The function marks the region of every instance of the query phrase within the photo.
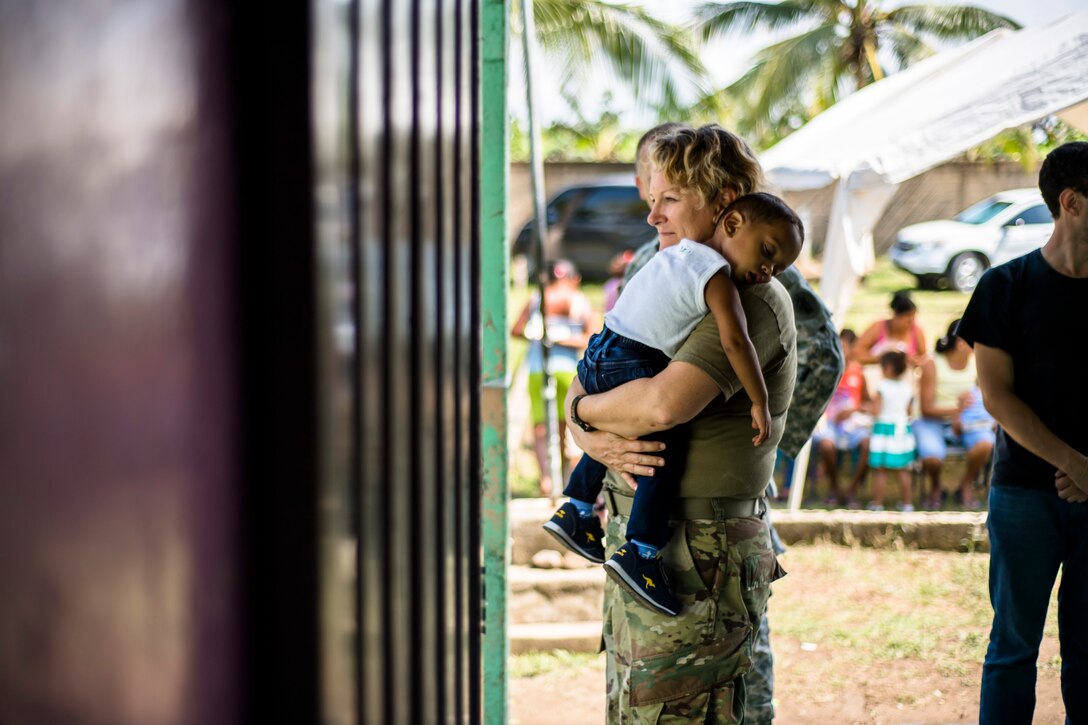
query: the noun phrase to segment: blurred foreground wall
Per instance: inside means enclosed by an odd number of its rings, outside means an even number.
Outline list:
[[[479,709],[478,481],[476,369],[477,280],[475,2],[454,0],[422,5],[405,0],[276,4],[198,0],[0,2],[0,724],[477,722]]]

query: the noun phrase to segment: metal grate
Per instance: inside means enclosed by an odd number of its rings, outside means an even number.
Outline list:
[[[320,287],[349,298],[348,319],[339,322],[354,334],[332,354],[340,377],[330,380],[325,396],[347,400],[349,411],[325,411],[331,439],[349,443],[330,449],[323,485],[323,565],[323,614],[327,620],[352,621],[357,627],[323,624],[324,697],[327,719],[380,723],[479,722],[479,489],[477,317],[477,217],[473,187],[476,182],[474,75],[477,55],[473,1],[461,0],[432,3],[362,0],[352,6],[329,2],[318,14],[317,57],[327,63],[315,93],[319,157],[319,188],[328,188],[330,222],[319,240],[330,281]],[[328,74],[345,82],[322,84]],[[357,563],[345,571],[343,559]]]

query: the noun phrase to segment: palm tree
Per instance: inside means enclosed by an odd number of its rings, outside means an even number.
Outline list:
[[[973,6],[910,5],[884,10],[881,0],[783,0],[779,3],[748,0],[735,2],[706,2],[696,8],[694,24],[706,41],[728,33],[758,30],[783,31],[797,27],[798,33],[759,51],[750,70],[723,91],[729,98],[746,106],[749,131],[758,129],[773,137],[782,133],[782,118],[800,113],[807,119],[851,92],[885,76],[882,58],[896,70],[935,52],[928,41],[968,40],[998,28],[1019,28],[1018,24],[1006,17]]]
[[[611,71],[620,82],[628,88],[636,101],[666,114],[678,111],[682,85],[687,82],[705,88],[706,75],[689,30],[660,21],[638,5],[600,0],[534,0],[534,16],[539,44],[549,69],[558,69],[564,99],[577,109],[581,78],[592,72]]]

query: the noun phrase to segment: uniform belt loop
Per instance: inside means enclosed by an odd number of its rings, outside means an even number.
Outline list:
[[[723,521],[729,517],[721,500],[717,498],[710,498],[709,501],[714,514],[713,521]]]

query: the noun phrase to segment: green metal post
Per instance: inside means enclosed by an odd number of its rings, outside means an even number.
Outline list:
[[[481,390],[482,494],[482,525],[484,606],[483,661],[483,718],[486,725],[503,725],[507,722],[508,660],[507,612],[509,551],[507,421],[507,396],[509,385],[507,366],[508,325],[506,311],[509,253],[507,247],[506,210],[508,183],[507,69],[508,0],[480,0],[481,82],[480,194],[481,244]]]

